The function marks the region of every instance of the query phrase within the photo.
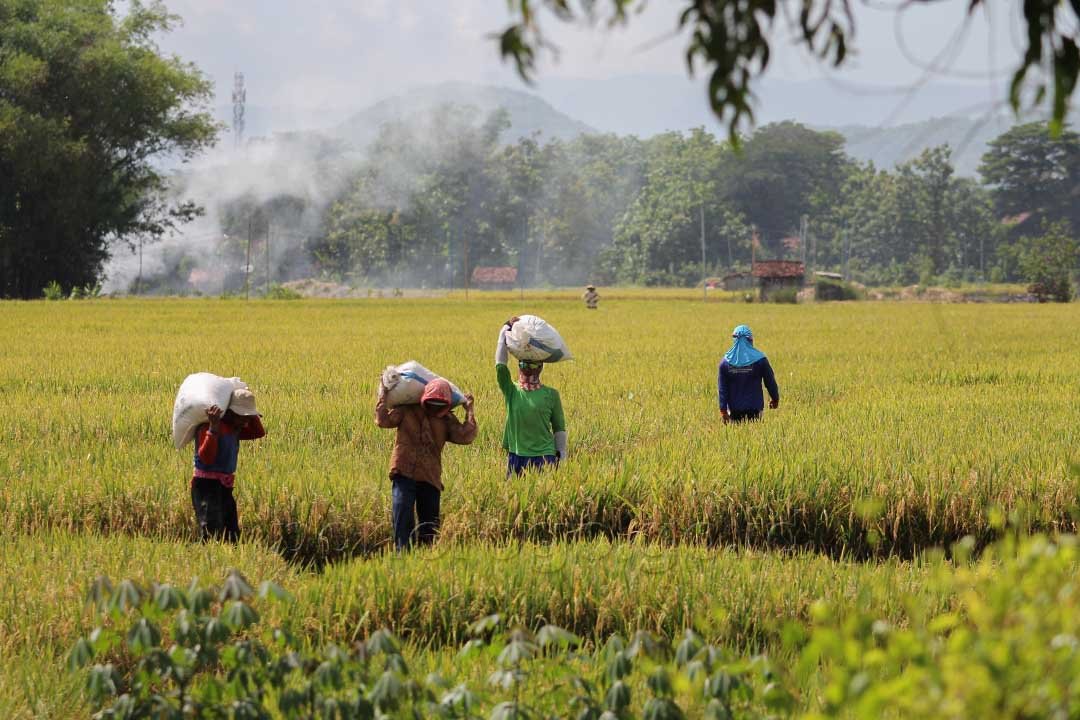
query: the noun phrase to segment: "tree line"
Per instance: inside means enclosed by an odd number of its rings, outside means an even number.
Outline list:
[[[702,129],[648,138],[590,135],[567,141],[531,137],[505,142],[506,113],[496,112],[477,123],[467,108],[445,106],[424,122],[386,124],[346,189],[326,210],[323,230],[306,245],[318,269],[329,277],[359,284],[405,272],[432,285],[460,286],[468,269],[482,264],[517,267],[521,284],[632,283],[650,285],[691,285],[706,277],[749,268],[753,258],[803,260],[813,269],[839,271],[868,285],[1029,280],[1031,263],[1024,260],[1043,237],[1062,235],[1067,270],[1076,267],[1074,230],[1080,223],[1080,137],[1068,129],[1055,136],[1046,123],[1020,124],[993,141],[983,159],[979,180],[955,175],[948,145],[929,149],[890,171],[847,157],[842,136],[789,122],[767,125],[734,146]]]

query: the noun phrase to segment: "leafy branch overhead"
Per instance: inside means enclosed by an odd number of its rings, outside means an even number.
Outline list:
[[[685,0],[677,18],[677,30],[690,33],[684,56],[691,75],[703,68],[708,74],[708,99],[716,117],[727,124],[732,140],[744,122],[753,122],[751,83],[768,68],[777,23],[783,23],[818,60],[836,67],[843,65],[853,47],[856,25],[850,0]],[[1019,113],[1024,103],[1025,91],[1032,91],[1032,106],[1041,105],[1050,93],[1053,131],[1060,132],[1080,71],[1080,52],[1075,42],[1080,12],[1079,0],[1026,0],[1022,5],[1027,41],[1021,64],[1014,72],[1009,95],[1010,106]],[[510,4],[516,20],[498,36],[502,58],[513,61],[521,78],[530,83],[536,72],[538,55],[543,51],[558,52],[545,36],[540,18],[544,8],[562,22],[585,20],[591,24],[624,25],[648,0],[516,0]],[[968,16],[982,10],[987,0],[968,0]],[[1028,88],[1025,83],[1033,73],[1041,76]],[[907,3],[897,4],[898,13]],[[928,3],[946,0],[922,0]]]

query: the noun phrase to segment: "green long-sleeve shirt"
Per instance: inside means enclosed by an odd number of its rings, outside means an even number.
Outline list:
[[[510,371],[506,364],[498,363],[496,367],[498,383],[506,401],[507,415],[503,439],[503,448],[519,456],[532,457],[555,455],[554,432],[565,432],[566,426],[560,396],[556,389],[544,386],[532,391],[524,391],[512,380]]]

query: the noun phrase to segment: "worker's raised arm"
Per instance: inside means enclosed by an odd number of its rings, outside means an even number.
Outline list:
[[[459,421],[452,413],[448,418],[448,442],[465,445],[472,443],[479,431],[474,412],[474,397],[469,393],[465,398],[464,408],[466,413],[465,422]]]
[[[495,354],[495,365],[507,365],[508,361],[508,347],[507,349],[505,334],[509,328],[505,325],[503,325],[499,332]]]
[[[390,408],[386,401],[386,388],[380,383],[377,402],[375,408],[375,422],[378,427],[388,429],[399,427],[402,421],[403,414],[400,408]]]
[[[770,407],[774,408],[778,407],[780,399],[779,391],[774,372],[767,358],[762,358],[760,362],[762,363],[762,375],[765,386],[769,394],[771,400]]]
[[[208,424],[199,425],[196,431],[196,440],[197,454],[200,461],[205,465],[212,465],[216,459],[218,448],[218,430],[211,431]]]
[[[509,354],[506,342],[506,334],[518,319],[516,316],[509,320],[500,328],[495,355],[495,359],[498,385],[506,400],[510,400],[514,393],[515,385],[507,365]]]

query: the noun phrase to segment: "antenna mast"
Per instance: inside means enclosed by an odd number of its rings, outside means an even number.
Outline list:
[[[241,71],[234,74],[234,87],[232,95],[233,107],[233,128],[235,147],[242,147],[245,125],[245,117],[246,91],[244,83],[244,75]]]

